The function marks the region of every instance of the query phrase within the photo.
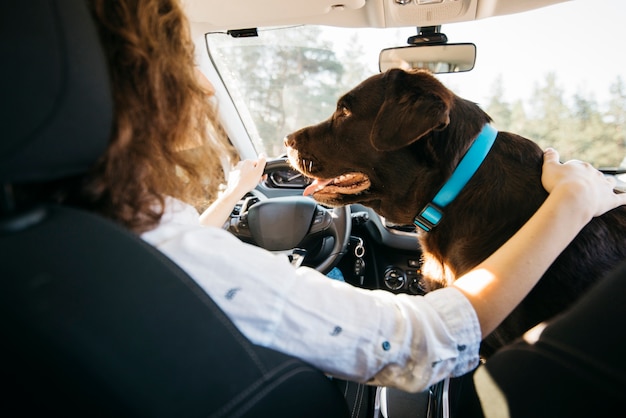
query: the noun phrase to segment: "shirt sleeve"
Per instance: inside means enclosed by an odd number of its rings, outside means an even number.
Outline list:
[[[287,351],[306,360],[334,376],[381,386],[389,386],[412,392],[425,390],[431,385],[447,377],[461,375],[474,369],[478,364],[481,335],[478,320],[472,306],[462,293],[453,287],[434,291],[426,296],[395,294],[381,290],[367,290],[354,287],[348,284],[325,280],[316,285],[318,273],[307,269],[299,269],[298,293],[310,292],[311,299],[296,297],[289,298],[290,302],[283,312],[284,317],[292,318],[304,315],[304,322],[312,324],[309,333],[315,338],[306,338],[294,341],[293,335],[297,326],[278,327],[269,346],[282,351]],[[285,318],[280,323],[292,322]]]
[[[224,311],[243,334],[253,342],[297,357],[336,377],[415,392],[424,390],[432,384],[449,376],[466,373],[477,366],[480,341],[480,330],[476,314],[468,300],[455,288],[437,289],[426,296],[396,295],[386,291],[361,289],[340,281],[332,280],[310,268],[295,269],[285,257],[242,242],[224,230],[196,225],[184,225],[170,222],[141,236],[158,248],[190,275]]]

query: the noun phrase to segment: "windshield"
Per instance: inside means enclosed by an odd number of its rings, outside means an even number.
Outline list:
[[[460,96],[477,103],[491,115],[497,128],[517,133],[532,139],[543,147],[552,146],[558,149],[563,159],[587,160],[597,167],[626,166],[626,90],[624,70],[626,63],[620,41],[626,38],[626,7],[619,1],[607,1],[601,12],[593,8],[595,1],[568,2],[525,13],[470,22],[445,25],[440,28],[450,42],[474,42],[478,48],[475,67],[471,72],[438,75],[442,82]],[[333,113],[338,98],[365,78],[378,72],[378,55],[381,49],[405,44],[407,38],[416,34],[416,28],[366,29],[302,26],[259,30],[259,37],[234,38],[224,33],[207,34],[209,53],[236,106],[256,150],[275,157],[284,153],[283,137],[290,132],[326,119]]]
[[[353,30],[315,26],[300,26],[259,30],[259,36],[251,38],[233,38],[221,32],[207,35],[210,54],[237,107],[257,150],[276,157],[284,152],[282,141],[286,134],[300,128],[327,119],[334,110],[338,97],[368,76],[378,71],[377,49],[369,58],[365,52],[365,47]],[[337,42],[332,39],[343,39],[347,36],[353,38],[353,42]]]

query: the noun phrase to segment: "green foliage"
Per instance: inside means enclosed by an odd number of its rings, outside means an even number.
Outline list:
[[[262,146],[269,155],[277,155],[283,152],[283,139],[285,135],[315,121],[325,120],[334,112],[337,98],[353,86],[354,81],[363,79],[362,65],[358,61],[359,51],[350,49],[348,58],[338,57],[324,41],[319,39],[320,29],[315,27],[303,27],[297,33],[291,32],[293,39],[279,39],[282,33],[269,31],[259,34],[264,38],[262,43],[224,42],[220,48],[220,59],[226,64],[226,71],[237,69],[237,74],[228,84],[237,87],[237,96],[244,100]]]
[[[611,86],[609,102],[605,110],[593,97],[578,91],[571,97],[565,97],[564,91],[559,85],[557,75],[549,72],[541,84],[536,86],[528,102],[517,101],[513,103],[508,103],[502,99],[504,92],[501,77],[494,81],[491,97],[485,110],[492,116],[498,129],[517,133],[535,141],[543,148],[550,146],[558,150],[563,160],[576,159],[587,161],[598,167],[614,167],[626,164],[626,86],[619,76]]]

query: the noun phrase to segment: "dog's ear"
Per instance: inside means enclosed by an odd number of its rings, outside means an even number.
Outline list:
[[[444,129],[449,123],[449,113],[454,94],[449,90],[430,73],[423,70],[409,72],[397,69],[388,70],[382,80],[386,91],[384,101],[375,119],[370,136],[370,140],[375,149],[382,151],[389,151],[399,149],[408,145],[434,130]]]

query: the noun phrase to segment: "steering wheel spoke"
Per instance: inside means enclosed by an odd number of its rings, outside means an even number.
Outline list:
[[[327,209],[320,205],[317,205],[314,215],[313,221],[310,228],[309,234],[313,234],[328,230],[328,228],[332,226],[333,220],[332,214]]]
[[[334,208],[330,209],[318,204],[311,198],[297,194],[292,196],[270,197],[266,196],[245,207],[238,216],[231,218],[229,231],[245,241],[274,252],[289,253],[295,249],[307,251],[302,264],[326,273],[332,269],[346,251],[351,230],[350,207]],[[291,167],[287,160],[282,158],[268,162],[268,166],[272,169]],[[258,189],[254,193],[262,193]]]

